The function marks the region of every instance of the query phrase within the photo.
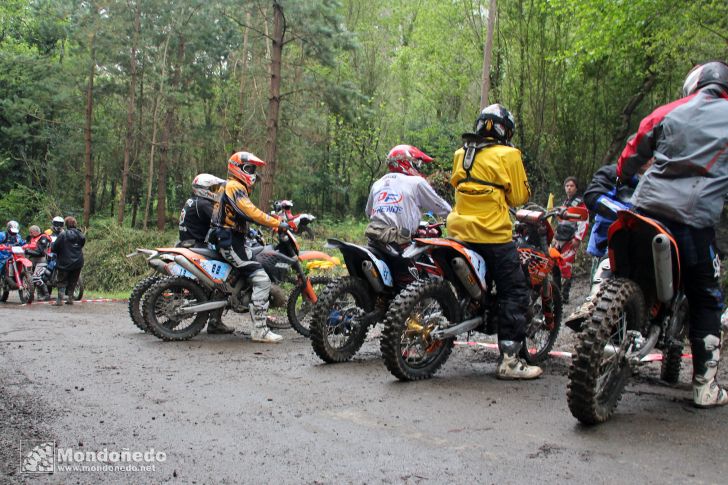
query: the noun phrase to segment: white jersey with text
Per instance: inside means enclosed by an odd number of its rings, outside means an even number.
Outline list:
[[[372,185],[366,207],[366,213],[371,222],[377,222],[400,229],[406,229],[413,233],[417,230],[423,212],[431,211],[438,216],[445,216],[451,212],[452,208],[446,201],[439,196],[424,178],[417,176],[411,176],[399,173],[390,173],[383,176]]]

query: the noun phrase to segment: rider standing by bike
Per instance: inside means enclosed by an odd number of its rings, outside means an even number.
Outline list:
[[[250,152],[237,152],[228,159],[228,178],[213,212],[210,242],[216,244],[222,256],[240,272],[241,276],[249,279],[253,287],[250,315],[253,322],[252,340],[267,343],[274,343],[282,340],[281,336],[271,331],[267,325],[267,313],[271,281],[260,263],[253,260],[250,250],[245,243],[245,236],[248,232],[248,224],[252,222],[272,228],[276,228],[281,232],[289,228],[288,224],[268,215],[253,204],[249,197],[257,178],[256,171],[267,163]]]
[[[208,245],[205,241],[210,228],[215,203],[219,198],[221,190],[226,181],[211,174],[202,173],[196,176],[192,184],[193,195],[185,203],[181,211],[178,228],[179,232],[180,245],[207,249]],[[211,312],[207,327],[207,334],[233,334],[234,329],[224,324],[221,319],[224,308]]]
[[[453,208],[435,192],[419,171],[422,163],[430,163],[433,159],[416,147],[409,145],[398,145],[391,149],[387,156],[388,173],[376,181],[372,186],[367,200],[366,213],[370,220],[364,234],[371,240],[392,247],[400,254],[402,245],[410,243],[418,228],[422,211],[431,211],[438,216],[446,216]],[[392,267],[400,278],[409,274],[406,267]]]
[[[561,256],[559,260],[559,264],[562,280],[561,284],[562,286],[561,294],[563,303],[568,303],[572,281],[572,268],[575,261],[578,249],[588,228],[588,221],[583,221],[577,222],[565,219],[558,219],[558,223],[554,240],[554,245],[559,249]],[[582,197],[578,195],[578,183],[576,177],[570,176],[564,180],[564,186],[566,197],[561,206],[568,208],[573,207],[581,207],[586,208]]]
[[[47,286],[43,278],[47,264],[47,255],[49,251],[51,243],[50,237],[46,234],[41,232],[39,226],[34,225],[29,228],[28,244],[24,247],[26,253],[33,265],[33,284],[38,288],[39,300],[48,301],[50,296]]]
[[[720,262],[714,245],[715,233],[714,227],[719,221],[728,187],[728,66],[724,62],[716,61],[696,66],[688,75],[683,86],[683,98],[658,108],[641,121],[637,135],[628,142],[618,161],[618,174],[622,180],[628,180],[654,156],[654,163],[643,175],[634,194],[634,205],[637,210],[662,222],[671,232],[679,248],[682,276],[690,313],[689,335],[693,357],[693,401],[697,407],[710,407],[728,404],[728,392],[717,383],[716,376],[720,358],[720,318],[722,299],[719,283]]]
[[[455,152],[453,169],[450,181],[455,190],[455,206],[447,221],[449,236],[465,242],[485,259],[487,269],[495,283],[498,294],[498,342],[501,355],[496,377],[503,379],[535,379],[543,373],[541,367],[528,365],[519,355],[525,337],[526,327],[526,316],[529,304],[529,290],[513,238],[513,228],[508,208],[526,204],[531,194],[520,151],[511,144],[515,123],[511,113],[498,103],[483,108],[475,123],[474,133],[463,134],[465,146]]]
[[[61,232],[52,244],[51,249],[56,255],[57,259],[58,281],[58,291],[56,300],[53,306],[60,306],[63,304],[64,292],[67,296],[66,305],[74,305],[73,294],[84,264],[83,249],[86,241],[85,236],[81,231],[77,229],[77,222],[75,218],[69,215],[65,219],[65,230]]]

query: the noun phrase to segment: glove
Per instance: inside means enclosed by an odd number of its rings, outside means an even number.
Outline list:
[[[281,221],[278,227],[278,232],[281,233],[288,231],[290,229],[290,225],[286,222],[285,221]]]

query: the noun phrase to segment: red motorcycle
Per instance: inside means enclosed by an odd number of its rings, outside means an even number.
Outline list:
[[[293,234],[302,235],[308,239],[314,239],[314,233],[309,225],[317,218],[311,214],[303,213],[295,214],[292,212],[293,202],[289,200],[281,200],[273,202],[273,215],[280,218],[290,224]]]
[[[30,260],[26,258],[24,249],[20,246],[16,246],[0,245],[0,251],[11,251],[12,257],[5,262],[5,268],[0,283],[0,301],[5,302],[8,298],[11,290],[18,290],[21,304],[32,303],[34,296],[34,287],[32,281],[32,264]]]

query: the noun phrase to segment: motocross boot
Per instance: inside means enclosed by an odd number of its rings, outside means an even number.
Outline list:
[[[718,384],[716,378],[720,356],[720,338],[713,335],[708,335],[702,339],[691,339],[691,343],[693,358],[693,399],[695,407],[706,408],[720,406],[728,404],[728,392]]]
[[[253,328],[251,334],[251,339],[256,342],[271,343],[277,343],[281,341],[283,337],[271,331],[267,324],[267,306],[257,306],[250,304],[249,308],[251,317],[253,324]]]
[[[56,301],[52,304],[55,306],[61,306],[63,305],[63,301],[65,294],[65,288],[59,287],[57,290],[57,294]]]
[[[540,367],[528,365],[519,355],[522,346],[521,342],[502,340],[498,343],[501,354],[500,361],[498,365],[496,377],[499,379],[510,380],[525,380],[538,378],[543,372]]]
[[[38,294],[38,300],[41,301],[49,301],[50,299],[50,294],[46,285],[45,284],[41,284],[37,286]]]
[[[224,324],[221,320],[222,310],[218,310],[213,312],[208,321],[207,330],[207,334],[230,334],[234,332],[234,329]]]

